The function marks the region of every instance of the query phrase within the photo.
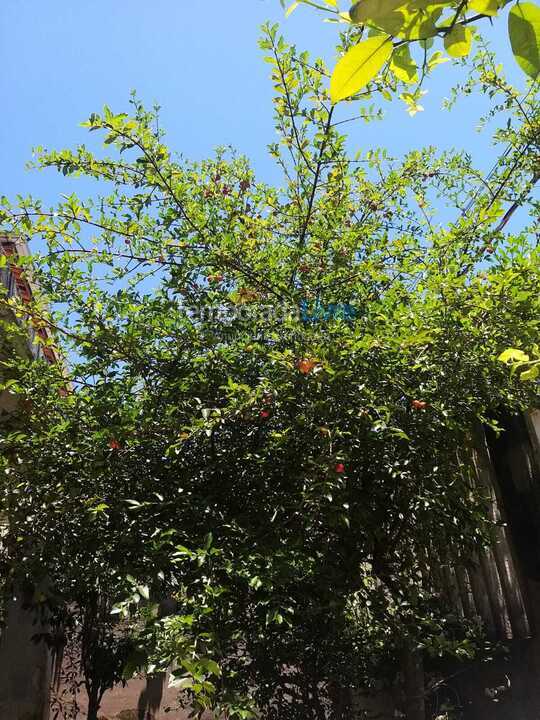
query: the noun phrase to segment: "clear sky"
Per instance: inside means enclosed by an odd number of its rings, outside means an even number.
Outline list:
[[[34,144],[57,149],[89,140],[79,123],[106,103],[116,111],[126,110],[131,88],[147,103],[158,102],[162,107],[162,121],[170,147],[191,158],[201,158],[219,144],[232,144],[251,159],[261,178],[272,180],[276,177],[272,162],[266,157],[265,146],[274,139],[269,68],[262,60],[257,44],[260,25],[267,19],[281,22],[285,38],[333,62],[337,26],[321,22],[321,17],[308,8],[300,8],[286,21],[278,0],[128,0],[87,0],[83,2],[60,0],[0,0],[0,96],[2,108],[0,131],[0,194],[31,193],[52,202],[59,191],[83,191],[84,181],[64,180],[51,171],[40,173],[24,170]],[[458,75],[446,65],[438,68],[429,82],[430,93],[424,99],[425,112],[410,119],[399,100],[389,107],[386,120],[369,126],[360,121],[351,130],[351,146],[357,150],[381,145],[397,154],[429,143],[442,148],[457,146],[471,151],[478,165],[488,169],[495,158],[487,136],[478,137],[475,128],[483,99],[465,100],[452,115],[440,109],[442,99]],[[489,33],[497,53],[507,68],[510,79],[520,85],[524,83],[507,46],[506,19],[500,19]]]

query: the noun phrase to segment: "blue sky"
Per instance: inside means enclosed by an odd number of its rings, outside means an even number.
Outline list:
[[[274,139],[269,68],[263,61],[257,45],[259,27],[266,19],[281,21],[284,37],[332,62],[337,31],[334,25],[326,24],[310,9],[300,8],[286,21],[278,0],[201,0],[142,0],[69,2],[65,0],[2,0],[0,7],[0,96],[3,110],[0,128],[0,194],[31,193],[53,203],[59,191],[86,191],[85,181],[64,180],[51,171],[40,173],[24,170],[34,144],[57,149],[89,140],[79,123],[106,102],[116,111],[126,110],[131,88],[147,103],[158,102],[162,107],[162,121],[170,147],[191,158],[205,157],[218,144],[231,144],[250,157],[261,178],[276,179],[275,169],[265,153],[266,144]],[[456,146],[470,150],[478,165],[488,169],[495,158],[487,135],[479,137],[474,129],[483,103],[482,98],[464,101],[452,115],[440,109],[441,102],[459,73],[445,65],[438,68],[429,83],[430,92],[424,100],[425,112],[410,119],[399,101],[390,106],[385,121],[368,126],[361,122],[351,128],[351,147],[355,150],[384,145],[396,154],[431,143],[441,148]],[[523,86],[523,79],[508,49],[505,18],[500,20],[489,34],[497,53],[507,68],[510,79]]]

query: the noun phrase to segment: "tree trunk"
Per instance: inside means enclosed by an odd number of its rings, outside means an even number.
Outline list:
[[[403,655],[402,665],[404,680],[405,708],[405,715],[407,720],[426,720],[425,703],[425,689],[423,663],[422,655],[418,650],[407,648]]]
[[[88,692],[88,701],[87,720],[98,720],[98,713],[100,706],[100,700],[97,687],[92,687]]]

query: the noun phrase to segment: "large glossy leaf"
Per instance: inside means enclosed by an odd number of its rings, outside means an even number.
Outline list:
[[[371,22],[381,27],[385,25],[384,29],[393,34],[403,25],[406,8],[406,4],[401,0],[360,0],[360,2],[355,3],[350,10],[350,17],[353,22],[359,24],[367,23]]]
[[[444,45],[446,50],[451,57],[459,58],[467,56],[470,52],[472,43],[472,33],[470,29],[463,26],[457,25],[444,37]]]
[[[417,0],[406,2],[402,0],[360,0],[350,9],[350,15],[353,22],[359,24],[367,24],[377,27],[394,36],[412,40],[430,37],[435,34],[435,27],[445,7],[452,3],[441,0]]]
[[[332,75],[330,87],[331,102],[336,103],[353,95],[367,85],[377,74],[391,56],[393,47],[389,38],[382,36],[377,36],[361,42],[350,49],[338,62]]]
[[[511,10],[509,14],[509,32],[512,49],[517,62],[526,74],[536,80],[540,72],[540,7],[532,3],[518,3]]]

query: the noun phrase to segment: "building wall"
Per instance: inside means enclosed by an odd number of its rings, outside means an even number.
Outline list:
[[[49,652],[43,643],[33,641],[35,636],[47,630],[46,621],[38,611],[31,609],[31,595],[26,596],[22,593],[14,593],[7,606],[7,623],[0,636],[0,720],[49,720],[49,695],[51,660]]]
[[[2,589],[5,599],[5,626],[0,627],[0,720],[47,720],[49,716],[49,696],[51,661],[50,655],[44,643],[34,641],[35,637],[47,629],[47,624],[37,604],[33,602],[33,590],[23,591],[4,583]],[[6,267],[0,269],[0,285],[7,290],[7,297],[18,296],[25,302],[25,297],[31,297],[31,286],[24,278],[16,274],[14,262],[18,255],[25,255],[28,251],[26,244],[16,238],[0,236],[0,253],[7,255],[11,261]],[[8,392],[0,391],[0,432],[7,432],[19,415],[15,397]],[[32,343],[33,335],[16,350],[35,357],[39,354],[38,346]],[[9,522],[9,518],[3,517],[0,521],[0,544],[2,526]],[[4,307],[1,314],[7,313]]]

